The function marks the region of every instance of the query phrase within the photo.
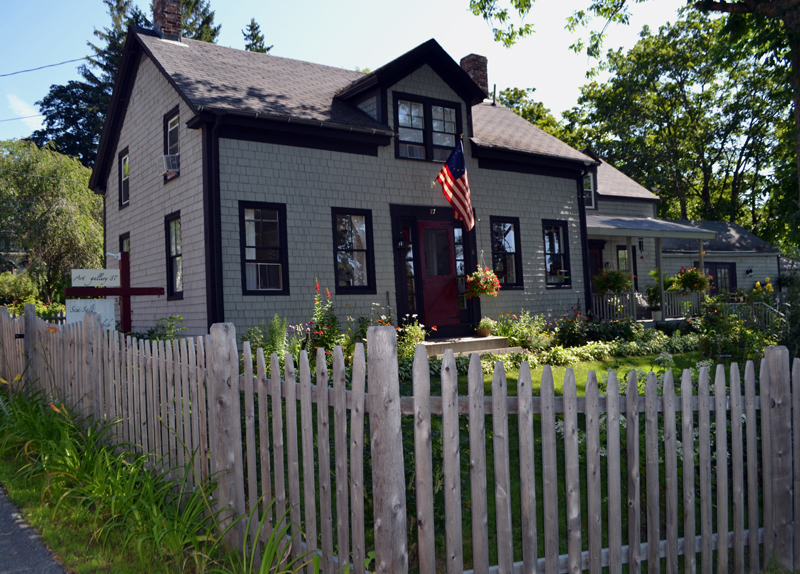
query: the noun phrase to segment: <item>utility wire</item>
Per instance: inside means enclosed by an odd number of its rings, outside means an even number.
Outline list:
[[[35,115],[28,116],[13,118],[0,120],[0,123],[5,122],[12,121],[21,120],[39,117],[43,117],[43,114],[37,114]]]
[[[88,59],[88,57],[84,57],[65,61],[59,63],[42,66],[36,68],[18,71],[16,72],[4,74],[0,74],[0,77],[6,77],[29,72],[36,71],[47,68],[54,67],[62,65],[69,63],[80,61]]]

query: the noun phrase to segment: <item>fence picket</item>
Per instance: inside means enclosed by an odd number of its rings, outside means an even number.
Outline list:
[[[628,547],[629,553],[628,562],[630,574],[640,574],[641,570],[640,547],[640,473],[639,432],[638,387],[636,373],[631,369],[628,376],[628,384],[626,392],[627,445],[628,505]]]
[[[145,390],[147,401],[147,432],[149,448],[149,453],[157,453],[160,447],[157,442],[156,437],[158,431],[157,410],[157,402],[154,396],[158,385],[156,368],[157,362],[154,358],[156,346],[155,341],[145,341],[145,365],[147,385]]]
[[[286,388],[285,399],[286,419],[285,417],[286,436],[287,468],[291,526],[290,531],[293,539],[300,541],[301,509],[299,461],[297,435],[297,389],[294,362],[292,356],[287,353],[284,366]],[[300,544],[292,544],[291,555],[295,557],[300,557]]]
[[[160,391],[162,383],[159,375],[162,358],[159,354],[159,348],[158,341],[152,341],[151,348],[151,354],[150,373],[152,386],[151,387],[153,407],[152,417],[153,437],[153,442],[155,446],[154,454],[159,462],[164,457],[164,452],[162,438],[162,425],[160,412],[161,404],[161,398]]]
[[[485,571],[489,568],[487,478],[484,390],[484,379],[479,355],[474,353],[470,356],[470,362],[468,374],[470,465],[471,513],[473,569],[478,572]]]
[[[208,407],[206,399],[207,395],[207,384],[209,371],[206,360],[206,346],[205,341],[209,340],[207,335],[206,337],[198,337],[197,342],[198,382],[198,386],[200,441],[199,445],[200,451],[201,472],[200,479],[205,481],[209,475],[208,448],[208,432],[207,419]]]
[[[742,424],[742,410],[741,405],[742,401],[739,369],[737,363],[733,363],[730,368],[730,399],[732,482],[733,523],[734,533],[734,573],[743,574],[745,570],[744,553],[745,542],[744,537],[744,503],[743,480],[743,447]]]
[[[648,546],[647,565],[649,574],[660,574],[660,549],[659,544],[660,538],[659,461],[660,457],[659,448],[659,428],[657,403],[658,399],[656,378],[654,373],[650,372],[647,377],[645,396],[646,409],[645,418],[646,493],[647,503],[647,542]]]
[[[792,367],[792,402],[793,424],[793,450],[794,454],[793,463],[794,485],[793,483],[794,503],[794,520],[795,524],[794,531],[794,557],[793,557],[795,568],[800,567],[800,431],[800,397],[800,358],[795,358]]]
[[[269,441],[268,381],[266,371],[266,363],[263,348],[258,347],[257,352],[257,382],[256,389],[258,393],[259,451],[259,459],[261,470],[261,516],[264,520],[264,525],[262,529],[262,542],[266,542],[272,532],[274,525],[274,509],[271,505],[272,501],[270,462]]]
[[[678,574],[678,477],[676,424],[674,382],[672,371],[667,371],[664,376],[663,396],[664,424],[664,455],[666,498],[666,574]]]
[[[147,401],[147,368],[146,370],[147,363],[145,351],[146,346],[144,339],[140,339],[138,347],[137,376],[137,386],[139,390],[138,398],[139,410],[139,416],[137,432],[138,440],[144,454],[148,453],[150,449],[150,445],[148,441],[147,431],[149,427]]]
[[[189,359],[188,348],[192,343],[191,339],[182,338],[180,343],[181,359],[180,383],[181,395],[180,409],[178,411],[179,415],[182,419],[182,438],[183,442],[181,449],[184,453],[184,467],[183,471],[187,476],[189,485],[191,485],[192,465],[191,455],[193,450],[191,436],[191,399],[189,381],[189,377],[190,363]],[[241,435],[241,428],[239,425],[239,432]]]
[[[191,396],[191,424],[192,428],[191,432],[192,438],[191,448],[194,464],[193,484],[196,486],[201,479],[201,460],[199,430],[199,414],[200,408],[198,382],[197,353],[196,354],[197,344],[201,338],[195,342],[191,340],[188,347],[189,367],[189,381]],[[154,417],[154,426],[156,426]]]
[[[773,560],[774,525],[773,504],[772,457],[772,433],[768,431],[771,427],[771,408],[767,408],[771,405],[770,387],[769,382],[770,376],[768,362],[762,359],[760,366],[759,378],[760,394],[759,399],[761,419],[762,484],[763,508],[763,526],[764,530],[762,546],[763,556],[762,564],[767,565]]]
[[[300,357],[300,387],[302,443],[303,459],[303,479],[304,493],[305,525],[304,532],[307,545],[306,551],[315,553],[317,546],[316,511],[316,482],[314,468],[314,448],[310,366],[307,352],[303,350]],[[308,574],[313,574],[310,563],[307,568]]]
[[[177,466],[177,476],[181,478],[184,476],[185,468],[185,458],[184,437],[182,421],[182,395],[181,374],[184,362],[181,356],[181,343],[177,340],[172,340],[174,366],[173,371],[173,377],[170,382],[170,386],[173,392],[173,396],[169,406],[172,410],[170,417],[171,424],[173,424],[173,433],[175,436],[175,443]],[[227,399],[232,404],[233,399],[232,394]],[[226,445],[226,448],[232,448],[232,445]]]
[[[530,370],[528,363],[524,361],[520,366],[518,377],[518,387],[517,392],[519,403],[518,427],[519,431],[520,482],[521,500],[521,524],[523,563],[522,574],[535,574],[538,566],[538,544],[536,515],[535,468],[532,384]],[[480,362],[478,357],[477,364],[479,369]]]
[[[164,383],[164,388],[166,395],[165,411],[164,423],[165,427],[164,431],[167,438],[167,450],[168,456],[167,467],[173,469],[177,464],[177,456],[178,450],[176,446],[175,419],[175,390],[174,379],[175,365],[173,352],[174,348],[170,341],[165,341],[164,348],[166,353],[165,357],[166,379]],[[211,443],[216,448],[216,430],[212,435],[212,439]],[[218,427],[211,425],[215,429]],[[215,468],[213,472],[218,471]]]
[[[445,509],[446,565],[447,574],[461,574],[463,567],[462,521],[460,468],[458,392],[457,374],[453,350],[447,349],[444,354],[441,367],[442,400],[444,493]]]
[[[609,369],[606,393],[607,415],[606,421],[607,435],[608,508],[608,562],[609,574],[622,574],[622,515],[620,465],[620,414],[619,385],[616,372]]]
[[[317,420],[318,436],[320,511],[322,563],[322,572],[334,572],[333,522],[331,493],[330,438],[328,391],[328,375],[324,349],[318,347],[316,360],[317,404]]]
[[[788,349],[782,345],[766,348],[763,361],[769,364],[770,405],[771,415],[770,432],[772,436],[772,472],[773,520],[775,536],[774,545],[776,564],[790,572],[794,571],[793,550],[794,533],[793,510],[792,444],[791,381],[789,357]]]
[[[746,446],[748,521],[748,540],[749,570],[750,574],[758,574],[760,570],[758,529],[759,531],[759,501],[758,478],[758,449],[755,384],[755,373],[753,361],[747,361],[745,367],[745,396]]]
[[[126,440],[129,444],[134,445],[136,441],[135,429],[135,394],[133,374],[134,368],[133,340],[130,336],[126,336],[124,342],[126,363],[125,364],[125,376],[124,378],[126,402],[126,427],[127,433]],[[79,392],[82,398],[83,393],[81,388]],[[168,363],[171,365],[171,356]]]
[[[600,574],[602,570],[601,562],[602,544],[601,481],[600,454],[598,389],[595,371],[589,371],[585,388],[586,404],[586,465],[587,487],[587,504],[589,559],[589,574]]]
[[[493,430],[494,472],[496,521],[499,572],[511,574],[513,567],[513,544],[512,535],[510,465],[507,402],[507,384],[504,367],[502,361],[496,361],[495,366],[492,386],[493,408],[492,416]]]
[[[364,574],[365,570],[364,560],[366,556],[366,550],[364,520],[364,422],[366,365],[363,343],[356,343],[353,361],[351,421],[350,430],[350,460],[351,494],[352,556],[355,574]]]
[[[158,341],[159,367],[159,389],[160,411],[160,423],[158,427],[160,431],[163,455],[162,464],[163,469],[171,468],[174,457],[174,453],[172,450],[172,435],[169,423],[169,394],[171,369],[169,366],[171,363],[171,346],[163,341]]]
[[[273,452],[275,496],[275,527],[279,532],[283,527],[283,521],[281,517],[287,511],[285,481],[283,422],[283,407],[281,397],[281,386],[280,364],[277,354],[273,353],[270,359],[270,391],[272,411],[273,437]]]
[[[540,389],[541,404],[543,493],[545,546],[545,574],[558,574],[558,559],[559,555],[558,532],[558,507],[557,473],[555,420],[554,403],[554,385],[552,371],[549,366],[545,366],[543,370]]]
[[[432,451],[431,418],[430,413],[430,368],[425,346],[420,344],[416,348],[413,369],[414,416],[415,474],[418,552],[420,574],[435,574],[436,566],[434,528],[434,511]],[[473,516],[476,511],[473,503]]]
[[[712,507],[711,474],[710,429],[709,394],[709,371],[707,367],[700,368],[698,391],[698,420],[699,442],[699,472],[700,488],[701,560],[701,574],[712,574]]]
[[[728,574],[728,545],[727,541],[728,527],[728,468],[727,461],[728,457],[727,438],[728,427],[727,422],[727,403],[725,370],[723,365],[717,365],[714,390],[715,394],[715,416],[716,430],[715,434],[716,450],[717,502],[717,574]]]
[[[568,562],[568,572],[572,574],[579,574],[581,570],[581,510],[579,453],[578,438],[577,395],[576,383],[573,370],[569,367],[566,371],[563,391],[564,401],[564,431],[565,453],[566,503],[567,526]]]
[[[350,559],[349,526],[348,466],[347,428],[345,364],[340,347],[334,354],[333,367],[334,413],[334,448],[336,492],[337,536],[337,554],[340,559],[339,568],[343,569]]]
[[[243,341],[242,346],[243,382],[244,404],[244,417],[247,472],[247,512],[251,515],[249,535],[251,543],[255,545],[259,514],[257,509],[258,503],[256,460],[254,388],[253,365],[251,347],[249,341]]]

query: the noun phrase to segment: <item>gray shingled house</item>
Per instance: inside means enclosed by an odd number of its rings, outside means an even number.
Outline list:
[[[153,325],[153,319],[179,313],[192,334],[204,333],[213,322],[230,321],[241,331],[278,313],[296,324],[309,318],[316,282],[332,291],[339,317],[369,315],[374,305],[391,308],[396,318],[413,313],[441,335],[469,334],[480,316],[525,310],[556,315],[593,304],[588,287],[594,247],[608,235],[630,242],[655,236],[618,222],[600,232],[586,223],[599,214],[630,216],[658,228],[652,194],[628,187],[603,186],[604,162],[572,148],[506,109],[488,100],[487,59],[473,54],[457,63],[432,39],[369,74],[194,41],[176,36],[175,0],[156,3],[174,10],[154,15],[155,31],[133,29],[129,32],[90,184],[105,199],[106,251],[129,250],[133,286],[166,286],[167,297],[133,299],[133,330]],[[467,233],[438,187],[430,186],[462,133],[476,227]],[[497,298],[464,299],[464,277],[482,261],[496,270],[503,287]],[[598,260],[620,260],[610,242]],[[673,232],[695,234],[699,231],[671,223]]]

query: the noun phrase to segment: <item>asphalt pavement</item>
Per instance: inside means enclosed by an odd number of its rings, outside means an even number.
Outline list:
[[[11,503],[2,487],[0,485],[0,574],[15,574],[19,573],[34,574],[66,574],[66,570],[55,559],[52,553],[41,541],[37,532],[23,520],[19,510]]]

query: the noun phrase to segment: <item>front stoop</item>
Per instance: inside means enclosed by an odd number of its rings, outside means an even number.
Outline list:
[[[446,349],[452,349],[455,355],[468,355],[472,353],[484,354],[485,353],[500,354],[518,352],[523,352],[522,347],[508,347],[508,338],[495,336],[487,337],[470,337],[443,339],[425,342],[425,345],[428,357],[441,357],[444,353]]]

